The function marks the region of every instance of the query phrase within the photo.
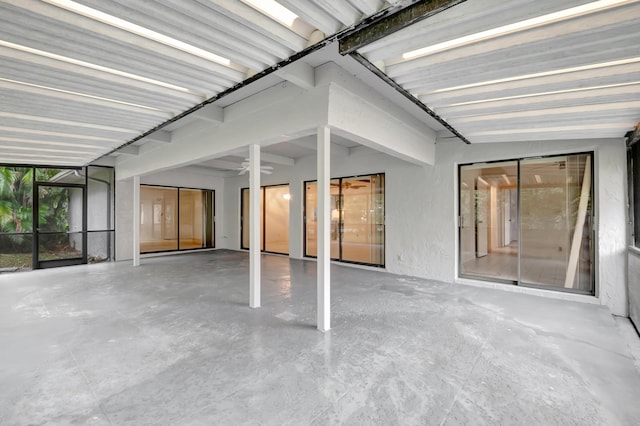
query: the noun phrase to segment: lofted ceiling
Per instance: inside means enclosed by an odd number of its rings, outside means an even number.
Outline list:
[[[469,0],[358,49],[360,54],[445,120],[471,143],[517,141],[622,137],[640,120],[640,0],[508,0]]]
[[[197,116],[183,114],[222,94],[232,93],[216,104],[222,106],[240,98],[245,82],[258,90],[281,81],[275,74],[260,74],[334,34],[350,29],[375,13],[429,2],[410,0],[132,0],[0,0],[0,163],[82,166],[104,155],[136,155],[141,144],[171,142],[171,131]],[[470,143],[489,142],[614,137],[622,137],[640,120],[640,0],[470,0],[449,2],[452,7],[357,49],[353,56],[369,62],[449,124]],[[264,149],[276,163],[313,153],[313,141],[297,140]],[[243,152],[201,166],[228,171],[246,156]],[[358,77],[380,84],[379,91],[394,97],[393,90],[355,61],[351,61],[369,76]],[[429,117],[442,140],[455,136]],[[339,151],[357,148],[349,140],[334,141]],[[126,144],[164,124],[168,126],[132,144]]]

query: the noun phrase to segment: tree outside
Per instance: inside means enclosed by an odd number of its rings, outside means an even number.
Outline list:
[[[0,167],[0,269],[30,269],[32,265],[34,204],[33,195],[33,178],[35,169],[38,181],[49,181],[61,171],[57,169],[37,169],[30,167]],[[58,231],[58,234],[50,234],[41,240],[40,249],[40,259],[54,259],[64,257],[69,257],[69,239],[66,233],[68,229],[69,205],[69,193],[64,188],[52,187],[41,187],[39,194],[39,208],[37,213],[38,227],[45,231]]]

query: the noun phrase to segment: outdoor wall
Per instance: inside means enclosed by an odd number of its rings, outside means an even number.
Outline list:
[[[222,209],[224,186],[224,179],[214,172],[210,172],[203,168],[191,167],[177,169],[160,172],[141,177],[141,184],[152,185],[166,185],[164,186],[215,190],[215,247],[220,248],[222,243],[221,236],[223,232],[223,219],[224,213]],[[133,225],[132,211],[133,205],[133,178],[116,181],[116,261],[132,259],[133,255],[132,239]]]
[[[629,250],[628,255],[628,277],[629,299],[629,315],[638,330],[640,330],[640,250],[634,248]]]
[[[598,223],[598,235],[596,279],[599,283],[598,296],[617,315],[627,316],[626,263],[626,160],[623,140],[561,141],[467,145],[457,142],[444,142],[436,146],[436,166],[417,166],[389,156],[367,150],[360,150],[349,156],[333,156],[331,163],[331,176],[336,177],[385,172],[386,236],[386,271],[454,283],[457,273],[457,231],[456,224],[457,164],[591,151],[595,151],[595,170],[596,216]],[[293,167],[277,166],[272,175],[261,175],[261,185],[289,183],[291,187],[290,214],[290,257],[303,258],[303,198],[303,181],[315,179],[316,156],[309,156],[297,160]],[[248,187],[248,175],[226,178],[224,205],[225,224],[222,238],[224,247],[237,250],[240,246],[239,201],[240,187]]]
[[[415,210],[404,209],[406,223],[422,223],[423,233],[431,237],[427,247],[432,259],[421,266],[418,260],[426,255],[419,245],[409,247],[406,254],[413,259],[406,262],[406,273],[449,281],[453,280],[457,269],[455,243],[456,239],[455,212],[456,170],[457,164],[510,159],[532,156],[553,155],[595,150],[595,188],[596,200],[595,211],[597,226],[598,244],[596,248],[597,264],[596,274],[597,292],[602,304],[608,305],[614,314],[624,316],[628,315],[626,280],[627,217],[626,200],[626,152],[623,138],[600,140],[548,141],[542,142],[486,144],[466,145],[446,142],[436,145],[436,166],[424,169],[415,179],[432,182],[424,187],[430,188]],[[430,211],[429,219],[416,222],[421,218],[414,216],[413,211]],[[417,232],[399,228],[404,238],[409,238]],[[441,206],[437,209],[429,209],[428,206]]]

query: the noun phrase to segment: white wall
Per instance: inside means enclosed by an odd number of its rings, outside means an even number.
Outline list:
[[[152,185],[164,185],[174,187],[179,187],[215,190],[215,248],[225,248],[222,237],[223,231],[224,213],[223,206],[224,178],[215,173],[202,168],[194,167],[186,167],[152,174],[141,177],[141,184]],[[133,258],[132,240],[133,222],[132,212],[133,194],[133,178],[116,181],[116,260],[127,260]]]
[[[335,177],[384,172],[386,183],[386,270],[395,273],[406,274],[449,282],[455,282],[457,267],[457,233],[456,223],[457,165],[466,163],[520,158],[529,156],[562,154],[595,150],[596,220],[598,224],[598,268],[595,276],[599,283],[598,296],[617,315],[627,315],[626,272],[626,194],[625,190],[626,162],[624,141],[616,140],[535,142],[466,145],[458,142],[445,142],[436,146],[436,166],[417,166],[380,153],[354,154],[347,157],[332,157],[331,174]],[[290,256],[296,258],[302,258],[302,207],[303,181],[315,179],[315,155],[297,160],[293,167],[280,166],[275,169],[273,175],[262,175],[261,185],[289,183],[291,187]],[[248,177],[240,176],[226,179],[224,206],[225,217],[224,238],[227,248],[240,249],[239,200],[240,188],[248,186]]]

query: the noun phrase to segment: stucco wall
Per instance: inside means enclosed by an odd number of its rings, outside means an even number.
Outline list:
[[[332,156],[331,175],[335,177],[385,172],[386,222],[386,271],[428,278],[455,283],[457,272],[456,182],[458,164],[511,159],[533,156],[595,151],[595,163],[596,221],[598,238],[596,279],[598,283],[598,297],[614,314],[626,316],[628,312],[626,281],[627,270],[626,215],[626,160],[624,142],[620,140],[562,141],[465,145],[458,142],[443,142],[436,147],[436,164],[432,166],[417,166],[387,155],[364,149],[347,156]],[[273,175],[261,175],[261,185],[290,184],[290,257],[299,258],[303,256],[302,207],[303,181],[315,179],[316,157],[310,156],[296,160],[295,166],[276,166]],[[240,248],[240,187],[248,187],[248,175],[227,178],[216,187],[217,207],[216,247],[236,249]],[[166,172],[156,178],[144,177],[142,183],[181,184],[171,180],[184,174]],[[130,205],[119,201],[117,205],[119,218]],[[118,247],[123,243],[123,238],[118,237]],[[118,198],[131,196],[120,192]],[[224,196],[218,188],[224,186]],[[130,222],[128,211],[124,216]]]
[[[623,140],[601,140],[597,141],[564,141],[467,145],[455,142],[445,142],[437,145],[435,166],[419,167],[380,153],[362,154],[332,158],[331,175],[335,177],[384,172],[386,181],[386,271],[454,282],[457,274],[457,237],[456,218],[457,164],[510,159],[533,156],[563,154],[574,152],[595,151],[595,163],[596,219],[598,223],[598,266],[595,277],[599,283],[598,296],[617,315],[627,315],[627,299],[625,283],[626,267],[626,208],[625,193],[626,159]],[[303,181],[315,179],[315,156],[298,159],[293,167],[280,166],[270,175],[261,175],[261,185],[289,183],[291,187],[290,240],[290,256],[302,258],[302,207]],[[240,248],[239,201],[240,188],[248,186],[248,176],[239,176],[226,179],[224,208],[225,216],[224,240],[227,248],[236,249]]]

